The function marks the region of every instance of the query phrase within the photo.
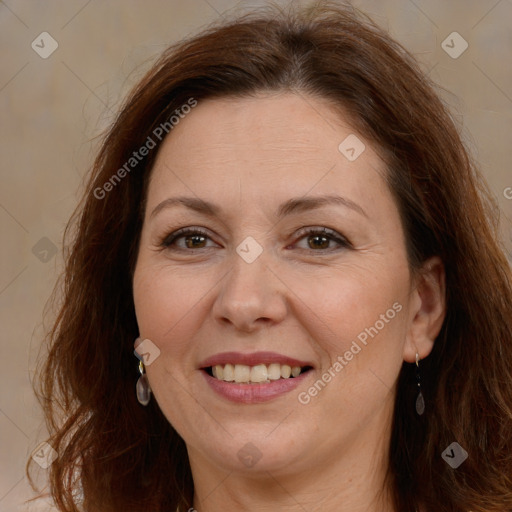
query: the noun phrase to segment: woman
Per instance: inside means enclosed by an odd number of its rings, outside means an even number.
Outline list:
[[[42,376],[42,398],[57,458],[49,468],[54,498],[60,510],[113,511],[325,510],[348,511],[512,511],[512,292],[510,268],[498,244],[490,200],[446,110],[408,53],[369,21],[349,9],[323,3],[301,11],[256,13],[212,28],[167,50],[130,95],[99,151],[85,197],[76,214],[77,225],[66,266],[63,307],[50,337],[50,351]]]

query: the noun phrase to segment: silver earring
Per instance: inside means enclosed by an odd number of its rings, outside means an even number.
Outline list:
[[[139,361],[139,368],[140,376],[136,384],[136,393],[137,399],[142,406],[147,406],[150,400],[151,396],[151,390],[149,382],[146,373],[144,373],[144,365],[142,361]]]
[[[416,411],[419,416],[423,415],[425,408],[425,403],[424,398],[421,391],[421,381],[419,367],[419,355],[420,354],[416,353],[416,377],[418,389],[418,395],[416,401]]]

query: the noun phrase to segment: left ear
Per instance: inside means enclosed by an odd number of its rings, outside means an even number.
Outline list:
[[[428,259],[417,274],[416,282],[411,294],[410,307],[411,318],[407,333],[403,357],[406,362],[412,363],[416,361],[416,352],[422,360],[429,355],[434,345],[435,340],[441,329],[446,314],[445,277],[445,271],[444,266],[440,258],[436,256]]]

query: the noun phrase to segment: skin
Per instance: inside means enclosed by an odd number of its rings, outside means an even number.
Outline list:
[[[404,361],[413,363],[417,352],[421,359],[429,355],[444,318],[444,272],[437,257],[427,261],[421,277],[411,273],[407,260],[404,235],[396,205],[384,180],[385,166],[370,142],[357,135],[367,149],[354,161],[349,161],[337,147],[354,130],[325,99],[283,92],[238,99],[204,100],[176,126],[161,147],[152,172],[133,286],[136,313],[141,337],[150,339],[162,352],[146,370],[155,398],[166,417],[186,442],[195,484],[194,506],[199,512],[252,510],[384,512],[393,510],[384,481],[397,376]],[[268,350],[313,363],[314,368],[298,389],[263,404],[235,404],[210,390],[198,366],[205,358],[226,350],[247,353]],[[307,391],[350,348],[353,341],[397,302],[402,308],[306,406],[298,401],[298,393]],[[315,197],[335,193],[357,204],[365,213],[334,203],[277,218],[278,206],[292,198]],[[209,216],[178,204],[151,213],[162,201],[175,196],[199,197],[220,207],[219,215]],[[198,240],[181,238],[168,248],[161,244],[170,233],[187,226],[203,228],[209,236]],[[310,227],[329,228],[350,241],[347,247],[302,233],[301,228]],[[235,249],[249,235],[264,249],[255,261],[247,264]],[[248,443],[252,443],[262,457],[250,468],[242,463],[237,452]]]

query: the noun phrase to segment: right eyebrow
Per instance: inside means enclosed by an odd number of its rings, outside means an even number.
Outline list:
[[[209,202],[198,198],[182,196],[177,197],[172,197],[164,200],[155,207],[151,213],[150,217],[152,218],[162,210],[176,206],[181,205],[208,216],[218,216],[220,212],[220,208]]]

